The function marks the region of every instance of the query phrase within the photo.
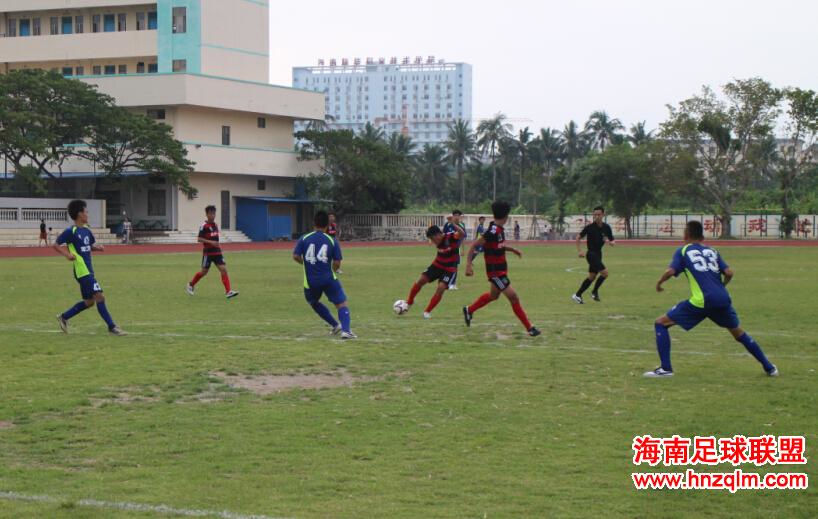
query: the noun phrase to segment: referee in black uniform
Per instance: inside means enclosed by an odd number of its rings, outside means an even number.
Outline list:
[[[596,206],[593,212],[593,222],[584,227],[576,240],[577,249],[579,257],[585,257],[589,265],[589,272],[587,278],[582,283],[578,291],[571,297],[577,304],[583,304],[582,295],[596,279],[591,295],[595,301],[600,301],[598,290],[608,276],[608,270],[602,262],[602,250],[606,237],[611,246],[615,245],[615,240],[610,226],[602,220],[605,214],[603,206]],[[587,253],[582,253],[580,242],[587,235]]]

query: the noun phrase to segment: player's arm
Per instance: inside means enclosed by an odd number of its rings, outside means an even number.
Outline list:
[[[581,241],[583,237],[581,233],[577,235],[576,242],[576,246],[578,255],[580,258],[584,257],[584,253],[581,249]]]
[[[664,289],[662,287],[663,284],[672,277],[674,277],[676,273],[675,269],[669,266],[662,275],[658,281],[656,285],[656,291],[661,293]]]
[[[295,254],[293,254],[293,259],[296,263],[301,264],[303,264],[303,260],[302,256]]]
[[[202,243],[213,247],[217,247],[219,246],[218,242],[212,241],[214,240],[209,240],[202,237],[200,237],[196,240],[200,243]]]
[[[611,229],[609,225],[606,228],[606,232],[608,240],[610,246],[615,246],[616,242]]]
[[[472,241],[467,254],[466,275],[471,277],[473,274],[473,261],[475,250],[478,247],[484,246],[486,240],[483,236],[479,236],[476,240]]]
[[[294,261],[299,264],[303,264],[303,241],[299,240],[296,245],[293,251],[292,256]]]
[[[71,231],[67,229],[61,234],[57,238],[54,243],[52,247],[56,252],[64,257],[69,261],[73,261],[77,258],[69,251],[67,246],[67,242],[70,237]]]
[[[517,249],[513,247],[508,246],[504,246],[505,250],[512,253],[516,255],[517,257],[522,258],[522,252]]]
[[[462,228],[458,226],[454,226],[455,228],[454,234],[454,238],[459,241],[460,240],[464,238],[465,238],[465,233]]]
[[[728,267],[726,269],[722,270],[722,283],[726,286],[732,279],[734,275],[734,273],[732,269]]]
[[[104,251],[104,247],[102,244],[98,244],[94,243],[91,247],[92,251],[102,252]]]

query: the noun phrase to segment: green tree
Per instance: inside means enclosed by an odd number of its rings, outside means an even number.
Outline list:
[[[646,131],[645,121],[642,121],[635,124],[630,127],[630,132],[626,139],[629,142],[634,146],[639,146],[651,142],[653,139],[653,131]]]
[[[492,118],[480,122],[477,128],[477,144],[484,156],[488,155],[490,159],[492,168],[492,199],[496,201],[497,193],[497,182],[496,159],[497,154],[500,144],[511,136],[512,125],[506,122],[506,115],[499,113]]]
[[[531,143],[532,134],[527,126],[523,129],[519,130],[517,137],[511,141],[512,147],[515,152],[516,157],[519,164],[518,185],[516,200],[516,205],[520,206],[523,188],[523,179],[530,164],[530,157],[532,148]]]
[[[676,106],[668,106],[670,116],[661,126],[662,136],[697,158],[697,169],[690,180],[700,186],[708,203],[719,216],[722,238],[729,237],[734,206],[755,175],[764,167],[769,155],[759,151],[771,135],[777,115],[781,93],[759,77],[745,80],[734,80],[723,87],[724,100],[720,99],[709,87],[703,87],[701,94],[682,101]]]
[[[456,172],[460,189],[460,205],[465,204],[466,198],[466,185],[464,175],[464,168],[475,158],[476,148],[476,140],[474,132],[471,129],[469,122],[462,119],[457,119],[454,123],[449,125],[448,139],[445,144],[447,151],[447,159],[454,165]]]
[[[552,219],[552,223],[559,233],[562,234],[564,230],[565,219],[568,201],[572,198],[577,190],[578,184],[578,177],[571,167],[563,165],[557,169],[552,181],[553,189],[557,199],[557,215]]]
[[[592,113],[585,125],[585,133],[591,145],[600,151],[604,150],[607,145],[621,143],[622,137],[618,132],[625,129],[619,119],[612,118],[604,111],[599,110]]]
[[[368,121],[360,132],[360,136],[362,139],[372,143],[385,140],[385,135],[384,131],[380,128],[374,126]]]
[[[417,183],[415,184],[422,189],[418,194],[422,196],[425,200],[441,201],[446,191],[448,168],[448,164],[445,150],[442,146],[436,145],[425,144],[415,158],[415,163]]]
[[[568,169],[572,168],[575,161],[587,154],[589,147],[587,138],[579,129],[576,123],[572,119],[565,127],[561,133],[561,137],[563,144],[563,153]]]

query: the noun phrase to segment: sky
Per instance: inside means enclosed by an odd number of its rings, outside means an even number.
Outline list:
[[[628,126],[643,120],[651,130],[666,118],[668,102],[673,104],[699,92],[703,84],[718,87],[736,78],[761,77],[779,87],[792,86],[818,90],[818,2],[807,0],[609,0],[518,0],[510,2],[467,0],[312,0],[288,3],[286,8],[271,8],[271,82],[291,86],[291,67],[317,65],[318,58],[432,56],[452,62],[467,62],[473,66],[473,116],[486,118],[500,111],[516,121],[515,127],[529,126],[534,132],[543,127],[561,128],[572,119],[582,124],[594,110],[604,110]]]

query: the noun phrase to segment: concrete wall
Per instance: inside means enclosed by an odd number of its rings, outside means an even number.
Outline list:
[[[269,81],[269,59],[268,55],[249,54],[232,50],[201,46],[201,67],[202,73],[216,76],[233,78],[251,81],[264,82]]]
[[[9,229],[26,228],[39,229],[40,218],[45,218],[46,225],[61,230],[72,224],[66,209],[71,199],[45,199],[11,198],[0,197],[0,228]],[[85,200],[88,206],[89,226],[93,228],[102,228],[106,226],[106,208],[104,200]]]
[[[241,0],[202,0],[201,7],[202,11],[201,20],[202,45],[201,70],[204,74],[214,75],[267,83],[269,76],[269,22],[267,6]]]
[[[230,145],[237,146],[293,150],[293,124],[292,119],[277,117],[266,114],[258,114],[243,112],[208,109],[209,108],[183,106],[175,109],[172,121],[176,136],[179,140],[222,145],[222,126],[229,126],[231,135]],[[258,117],[264,117],[266,121],[266,128],[258,128]]]

